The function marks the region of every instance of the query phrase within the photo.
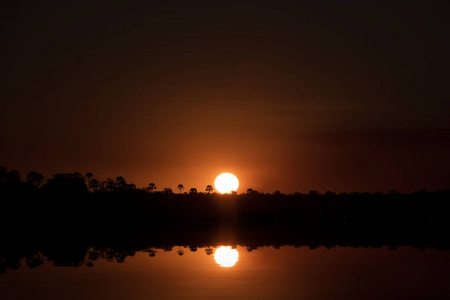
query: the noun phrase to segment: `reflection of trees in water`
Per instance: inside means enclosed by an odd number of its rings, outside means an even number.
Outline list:
[[[0,273],[4,273],[9,269],[14,271],[21,267],[20,260],[25,258],[26,264],[29,268],[34,268],[44,264],[45,261],[49,262],[55,266],[78,267],[84,266],[89,267],[93,267],[95,263],[101,260],[114,263],[124,263],[128,257],[132,257],[138,252],[148,253],[148,257],[155,257],[158,251],[167,252],[171,252],[174,248],[177,249],[176,254],[183,257],[187,248],[192,252],[196,252],[200,249],[204,250],[204,255],[210,256],[215,253],[215,248],[224,243],[235,245],[240,245],[246,248],[248,252],[254,251],[261,247],[271,246],[275,249],[289,245],[297,248],[302,247],[307,247],[311,249],[316,249],[322,247],[329,249],[337,246],[342,247],[350,246],[353,247],[366,247],[379,248],[383,246],[393,250],[401,246],[407,246],[409,243],[385,243],[381,242],[375,243],[366,242],[362,241],[356,242],[352,236],[347,239],[337,236],[331,233],[326,237],[315,234],[305,235],[289,235],[290,239],[286,237],[281,239],[278,235],[268,236],[263,232],[259,236],[257,232],[249,232],[247,236],[242,236],[242,241],[235,243],[231,240],[225,241],[217,241],[213,244],[209,244],[207,239],[198,239],[196,243],[187,243],[183,242],[178,244],[157,242],[151,244],[140,242],[142,246],[136,246],[136,241],[127,244],[123,244],[119,247],[87,247],[59,246],[39,248],[26,248],[6,251],[0,247]],[[408,245],[421,249],[425,249],[429,244],[411,243]],[[450,250],[449,244],[443,244],[437,248]]]
[[[206,254],[209,255],[213,254],[214,252],[214,251],[209,245],[205,250]]]
[[[28,267],[30,268],[34,268],[39,266],[43,264],[44,264],[44,260],[41,255],[40,253],[36,253],[31,255],[26,256],[26,262]]]
[[[147,249],[142,250],[142,252],[146,252],[149,253],[149,257],[155,257],[157,252],[155,249],[151,248],[147,248]]]
[[[36,253],[26,256],[27,265],[31,268],[44,264],[44,256],[46,261],[50,262],[56,266],[62,266],[79,267],[85,265],[88,267],[94,266],[94,262],[102,259],[110,262],[123,263],[127,257],[133,257],[137,251],[125,249],[113,249],[109,248],[101,249],[90,248],[92,249],[80,248],[62,248],[56,249],[46,249],[42,251],[42,256],[40,253]]]
[[[114,263],[123,263],[128,257],[132,257],[138,252],[148,253],[149,257],[155,257],[159,248],[165,252],[169,252],[173,249],[174,245],[165,245],[160,248],[152,247],[141,249],[132,250],[123,248],[71,248],[61,248],[45,249],[41,252],[22,254],[0,253],[0,273],[5,273],[7,269],[16,270],[21,267],[20,260],[25,258],[26,264],[29,268],[34,268],[43,265],[45,261],[49,262],[58,267],[79,267],[84,266],[89,267],[93,267],[97,261],[103,260]],[[193,252],[197,252],[199,246],[193,245],[186,247],[179,245],[179,249],[175,252],[180,256],[184,256],[185,248],[189,248]],[[204,247],[205,253],[208,256],[214,253],[214,248],[211,246]]]
[[[45,256],[47,261],[52,262],[56,266],[64,266],[79,267],[83,265],[87,254],[87,250],[82,248],[74,248],[49,248],[42,250],[42,255]]]
[[[10,254],[6,254],[5,256],[0,257],[0,273],[5,273],[7,269],[16,270],[20,268],[21,266],[20,264],[21,256],[15,256]]]
[[[165,245],[167,246],[163,246],[163,248],[162,248],[164,252],[168,252],[172,251],[173,247],[171,246]]]
[[[251,251],[255,250],[259,248],[256,246],[247,246],[247,251],[249,252],[253,252]]]
[[[131,256],[131,257],[135,255],[136,252],[131,250],[123,249],[113,249],[109,248],[104,250],[100,250],[99,255],[100,253],[99,258],[102,258],[109,262],[113,262],[114,261],[118,263],[123,263],[127,257]]]
[[[49,262],[58,267],[79,267],[84,266],[89,267],[93,267],[97,261],[102,260],[114,263],[123,263],[128,257],[132,257],[138,252],[148,253],[149,257],[155,257],[157,253],[157,249],[161,249],[165,252],[171,252],[174,246],[170,245],[165,245],[160,248],[150,247],[138,250],[105,248],[61,248],[45,249],[41,252],[22,254],[18,253],[14,255],[10,253],[0,253],[0,274],[5,273],[7,269],[16,270],[21,267],[20,260],[25,258],[26,264],[29,268],[34,268],[43,265],[45,261]],[[179,256],[183,256],[185,252],[184,247],[180,245],[176,252]],[[214,249],[209,245],[205,250],[206,255],[210,255],[214,253]],[[187,247],[193,252],[198,251],[198,246],[192,245]]]

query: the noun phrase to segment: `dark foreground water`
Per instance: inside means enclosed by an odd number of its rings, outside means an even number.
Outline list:
[[[317,248],[285,246],[276,249],[272,246],[260,247],[254,250],[239,246],[235,247],[191,248],[175,246],[171,251],[153,248],[125,255],[109,254],[107,250],[98,251],[92,249],[79,266],[54,266],[63,264],[54,257],[50,259],[40,252],[35,260],[43,259],[44,263],[30,269],[25,258],[21,259],[18,270],[8,269],[0,277],[0,299],[450,299],[450,251],[431,249],[420,250],[416,248],[402,247],[392,250],[387,247],[373,248],[336,247],[329,249],[322,247]]]

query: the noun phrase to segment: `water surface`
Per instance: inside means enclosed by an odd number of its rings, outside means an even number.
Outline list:
[[[191,248],[176,246],[171,251],[153,248],[138,252],[130,252],[124,255],[109,253],[105,249],[97,251],[91,249],[91,258],[95,253],[100,254],[92,260],[87,252],[83,262],[78,267],[68,266],[54,266],[65,264],[57,260],[57,255],[50,257],[40,254],[45,261],[42,265],[32,268],[27,267],[26,260],[22,259],[18,270],[8,269],[5,274],[0,274],[0,298],[5,299],[184,299],[365,299],[448,299],[450,295],[450,252],[431,249],[420,250],[412,247],[402,247],[392,250],[387,247],[377,248],[361,248],[341,247],[312,249],[305,247],[284,246],[277,249],[273,247],[260,247],[255,250],[240,246],[234,247],[239,254],[238,261],[231,267],[222,267],[215,259],[214,253],[207,254],[207,248]],[[217,251],[218,246],[209,250]]]

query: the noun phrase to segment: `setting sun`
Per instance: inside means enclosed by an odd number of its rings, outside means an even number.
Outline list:
[[[216,177],[214,184],[217,191],[223,194],[224,193],[230,193],[237,190],[239,186],[239,182],[236,176],[230,173],[223,173]]]
[[[233,249],[229,246],[221,246],[216,250],[214,254],[214,258],[217,264],[218,264],[222,267],[231,267],[235,265],[239,259],[239,254],[237,250]]]

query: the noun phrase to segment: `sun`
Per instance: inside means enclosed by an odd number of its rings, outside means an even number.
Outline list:
[[[232,267],[238,262],[239,258],[239,254],[237,250],[233,249],[229,246],[221,246],[216,250],[214,254],[214,258],[217,264],[218,264],[222,267]]]
[[[214,184],[217,191],[223,194],[226,193],[230,193],[237,190],[239,186],[239,182],[236,176],[230,173],[223,173],[216,177]]]

